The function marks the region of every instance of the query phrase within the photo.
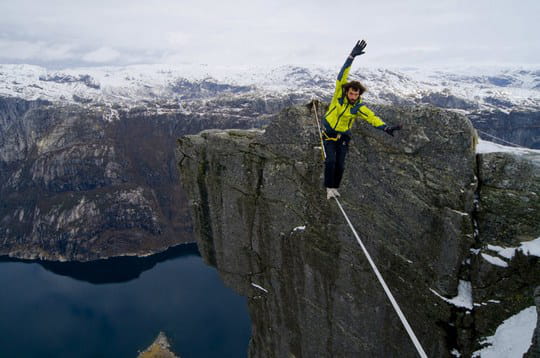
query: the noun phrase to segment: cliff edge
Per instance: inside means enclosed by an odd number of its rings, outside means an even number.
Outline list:
[[[227,284],[248,297],[253,330],[249,356],[254,357],[319,357],[388,356],[415,357],[416,352],[334,201],[327,201],[322,186],[323,163],[312,105],[285,109],[265,130],[239,131],[207,131],[180,139],[177,152],[182,181],[189,198],[200,251],[207,262],[217,267]],[[532,290],[540,281],[537,273],[528,284],[515,289],[525,299],[495,316],[488,308],[476,319],[472,293],[477,282],[483,282],[482,300],[494,294],[499,283],[491,280],[507,273],[483,267],[481,252],[488,245],[481,240],[478,221],[481,205],[478,175],[479,167],[475,148],[476,134],[469,120],[458,114],[430,107],[410,108],[380,107],[375,110],[388,124],[403,123],[404,129],[393,138],[364,123],[356,123],[341,191],[341,202],[429,356],[449,357],[453,350],[469,357],[478,346],[478,338],[491,332],[503,316],[532,304]],[[500,239],[508,243],[531,238],[515,236]],[[538,261],[533,259],[525,265],[538,273]],[[540,234],[537,223],[529,225],[531,235]],[[523,196],[534,195],[528,186]],[[324,113],[324,106],[319,106],[319,117]]]

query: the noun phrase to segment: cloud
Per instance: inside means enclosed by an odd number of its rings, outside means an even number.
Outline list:
[[[192,39],[192,37],[190,34],[182,32],[169,32],[165,34],[166,42],[169,46],[171,46],[175,48],[184,47],[189,45]]]
[[[102,47],[98,49],[90,52],[89,52],[82,56],[82,60],[87,62],[100,64],[113,62],[121,57],[121,53],[111,48],[107,47]]]
[[[59,61],[73,58],[75,55],[73,51],[73,47],[67,44],[50,43],[42,41],[32,41],[18,40],[0,39],[0,59],[11,60],[32,60],[39,58],[44,61]]]
[[[292,1],[233,0],[226,2],[215,0],[159,0],[152,2],[141,0],[95,0],[91,2],[56,0],[1,0],[0,5],[0,62],[23,62],[37,64],[68,63],[72,65],[131,64],[137,61],[148,63],[180,62],[232,64],[328,64],[339,65],[357,39],[368,39],[368,51],[362,63],[388,65],[460,62],[504,61],[512,63],[537,62],[540,57],[540,37],[536,25],[540,4],[537,0],[524,0],[512,3],[501,0],[459,0],[436,2],[429,0],[382,0],[358,5],[348,0],[300,0]],[[346,12],[348,18],[337,20],[335,14]]]

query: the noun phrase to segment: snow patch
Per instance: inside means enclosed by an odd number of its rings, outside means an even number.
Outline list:
[[[304,226],[299,226],[294,228],[293,231],[294,232],[301,231],[305,231],[306,227],[305,224]]]
[[[483,259],[493,265],[506,268],[507,266],[508,268],[508,263],[497,257],[492,256],[484,253],[481,254],[481,255]]]
[[[540,257],[540,237],[534,240],[521,243],[520,248],[526,255],[528,255]]]
[[[490,304],[500,304],[501,302],[497,300],[496,300],[491,299],[486,302],[478,303],[474,303],[475,308],[476,307],[487,306]]]
[[[496,252],[500,256],[509,259],[513,258],[517,250],[521,250],[524,255],[535,256],[540,257],[540,237],[530,241],[522,242],[519,247],[504,247],[493,245],[488,245],[487,248],[492,251]]]
[[[473,309],[472,286],[471,282],[462,280],[460,280],[458,286],[458,295],[453,298],[449,299],[441,295],[434,290],[430,289],[434,294],[442,299],[447,302],[455,306],[465,308],[471,310]]]
[[[465,212],[460,211],[453,209],[450,210],[460,215],[461,216],[468,216],[469,214]],[[462,191],[463,193],[463,190]]]
[[[513,247],[507,248],[503,247],[494,245],[488,245],[487,248],[492,251],[496,252],[498,255],[507,259],[512,259],[515,254],[515,252],[516,248],[511,248]]]
[[[504,321],[496,330],[494,335],[486,338],[480,343],[484,344],[488,344],[488,346],[480,350],[473,353],[473,357],[490,358],[506,358],[521,357],[530,347],[534,330],[536,326],[537,318],[536,306],[531,306]]]
[[[516,147],[506,146],[495,143],[488,141],[479,139],[478,144],[476,148],[476,153],[482,154],[484,153],[503,152],[517,154],[540,154],[540,150],[537,150],[520,147]]]
[[[251,283],[252,286],[256,288],[265,292],[266,293],[270,292],[269,291],[261,286],[257,284],[253,283]]]

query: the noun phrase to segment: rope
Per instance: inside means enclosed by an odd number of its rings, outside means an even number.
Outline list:
[[[313,111],[314,110],[316,122],[320,139],[322,151],[323,159],[324,161],[326,158],[326,154],[324,146],[320,124],[318,117],[317,110],[317,108],[315,104],[315,101],[312,96]]]
[[[390,290],[376,266],[370,255],[356,231],[350,220],[337,197],[334,197],[335,200],[352,231],[356,239],[368,261],[376,276],[383,288],[393,307],[407,332],[421,358],[428,358],[422,346],[411,327]],[[321,130],[318,119],[316,106],[313,100],[313,106],[316,117],[316,120],[320,138],[323,155],[323,159],[326,159],[326,154],[324,147]]]
[[[481,130],[477,129],[475,129],[479,132],[490,137],[498,140],[504,143],[517,147],[523,148],[523,146],[510,142],[495,136]]]
[[[341,211],[350,227],[370,265],[378,279],[391,303],[402,323],[413,343],[420,357],[427,358],[427,356],[415,334],[404,315],[383,278],[372,259],[369,253],[360,238],[347,215],[337,197],[334,197]]]

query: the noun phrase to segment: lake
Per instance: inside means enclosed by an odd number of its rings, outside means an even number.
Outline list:
[[[14,260],[0,257],[0,357],[137,357],[138,351],[146,349],[162,330],[168,337],[174,352],[183,358],[202,357],[246,357],[251,328],[246,299],[225,286],[215,269],[205,264],[199,254],[195,244],[180,245],[163,253],[143,258],[120,258],[84,263],[67,263]]]

